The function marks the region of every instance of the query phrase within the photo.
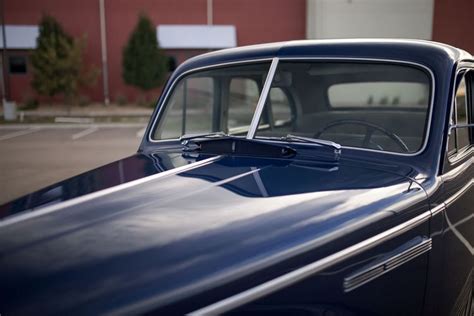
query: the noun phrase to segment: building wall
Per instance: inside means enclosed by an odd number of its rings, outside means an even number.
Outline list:
[[[113,102],[118,96],[125,97],[133,103],[142,93],[135,88],[125,84],[122,79],[122,52],[141,12],[146,13],[155,25],[164,24],[207,24],[207,0],[105,0],[108,68],[110,98]],[[213,24],[235,24],[237,32],[237,45],[245,45],[305,38],[305,28],[306,4],[305,0],[213,0]],[[44,12],[55,17],[63,26],[65,30],[74,36],[87,35],[88,44],[85,56],[85,62],[101,68],[101,54],[99,8],[99,0],[66,1],[62,0],[5,0],[5,24],[22,25],[37,25]],[[31,66],[27,75],[9,76],[10,84],[11,98],[20,102],[26,97],[34,93],[27,82],[31,81]],[[96,86],[82,92],[96,101],[103,101],[103,78],[99,77]],[[167,54],[174,56],[179,63],[206,50],[168,50]],[[150,99],[159,96],[159,88],[148,93]]]
[[[434,0],[350,0],[308,0],[307,21],[308,28],[307,32],[308,38],[324,39],[329,38],[393,38],[432,39],[432,28]]]
[[[155,25],[164,24],[207,24],[207,0],[105,0],[110,99],[114,101],[119,97],[125,97],[131,102],[136,101],[141,94],[139,90],[124,83],[122,79],[122,51],[137,21],[138,16],[142,11],[149,16]],[[318,10],[326,0],[213,0],[213,24],[236,25],[238,46],[270,42],[301,39],[306,37],[307,6],[310,11]],[[99,0],[66,1],[62,0],[4,0],[5,16],[5,24],[22,25],[38,25],[43,13],[47,13],[53,16],[63,25],[64,29],[75,37],[86,35],[88,44],[85,54],[85,62],[102,70],[101,55],[99,8]],[[448,43],[474,53],[474,36],[470,35],[472,30],[472,0],[434,0],[433,27],[433,40]],[[19,102],[34,94],[34,90],[30,87],[31,64],[26,75],[8,75],[8,81],[11,98]],[[95,101],[103,101],[103,78],[99,77],[95,86],[81,92]],[[166,50],[167,55],[174,56],[178,63],[207,50]],[[149,98],[156,98],[159,94],[159,88],[149,93]],[[359,4],[363,5],[368,0],[351,0],[354,5]],[[25,51],[10,51],[11,54],[25,54]],[[315,17],[321,16],[316,12],[307,12]],[[432,0],[416,0],[426,4]],[[323,31],[314,29],[311,34]],[[313,21],[313,27],[318,25],[318,21]],[[341,4],[347,5],[345,0]]]
[[[446,43],[463,49],[474,55],[474,0],[436,0],[434,9],[433,30],[433,40]]]

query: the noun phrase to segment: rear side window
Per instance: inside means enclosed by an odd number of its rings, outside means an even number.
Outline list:
[[[467,107],[467,101],[466,82],[464,77],[460,83],[456,93],[455,106],[456,120],[457,124],[468,124]],[[469,128],[456,128],[457,148],[462,149],[470,144],[469,137]]]
[[[458,85],[455,96],[453,109],[452,110],[452,116],[450,120],[450,125],[457,125],[458,127],[451,130],[448,141],[448,153],[452,156],[460,152],[464,152],[473,142],[471,134],[472,129],[463,125],[469,124],[473,123],[472,114],[472,106],[469,94],[468,84],[472,84],[469,79],[473,74],[468,73],[463,76]]]

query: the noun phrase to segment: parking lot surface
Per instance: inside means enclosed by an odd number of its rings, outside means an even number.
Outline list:
[[[0,205],[28,193],[88,170],[133,154],[137,150],[144,131],[145,124],[130,124],[122,125],[118,124],[88,125],[50,125],[0,126]]]

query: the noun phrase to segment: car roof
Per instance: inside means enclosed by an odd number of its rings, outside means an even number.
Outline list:
[[[254,45],[220,50],[200,55],[187,60],[176,70],[175,74],[179,74],[193,69],[215,65],[253,60],[264,60],[276,57],[281,58],[306,58],[371,59],[394,60],[407,61],[424,65],[430,68],[435,68],[440,61],[452,65],[462,60],[474,60],[472,55],[463,50],[446,44],[423,40],[399,39],[338,39],[336,40],[301,40]]]

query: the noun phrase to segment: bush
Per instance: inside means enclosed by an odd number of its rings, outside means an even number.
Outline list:
[[[159,47],[155,29],[149,18],[142,14],[123,51],[123,58],[122,63],[123,71],[122,73],[124,81],[128,84],[138,87],[143,91],[147,91],[160,86],[163,82],[168,71],[168,60]]]
[[[136,98],[135,103],[139,106],[144,107],[148,105],[148,103],[146,95],[142,94],[139,94]]]
[[[147,106],[151,108],[155,108],[157,103],[158,98],[157,97],[153,97],[148,101]]]
[[[123,106],[127,104],[128,102],[128,100],[126,96],[120,93],[117,93],[115,97],[115,103],[120,106]]]
[[[31,59],[33,71],[32,87],[41,95],[52,97],[59,94],[63,94],[67,100],[73,101],[77,95],[79,88],[95,84],[97,78],[99,74],[99,70],[93,66],[86,68],[83,59],[83,53],[86,47],[86,38],[75,39],[66,33],[58,22],[52,16],[44,16],[41,21],[39,27],[39,35],[37,39],[37,48],[32,52]]]
[[[91,100],[89,96],[85,95],[79,95],[78,99],[77,100],[79,106],[83,107],[87,106],[91,104]]]
[[[39,102],[36,98],[31,96],[28,96],[24,98],[22,104],[20,108],[20,110],[34,110],[38,108],[39,106]]]

